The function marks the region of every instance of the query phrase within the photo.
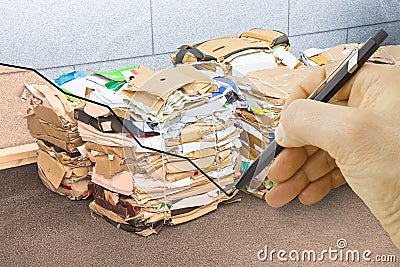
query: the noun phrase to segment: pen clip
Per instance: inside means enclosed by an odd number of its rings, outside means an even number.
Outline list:
[[[358,51],[359,49],[355,47],[353,48],[352,48],[346,57],[342,60],[339,63],[327,76],[313,91],[307,98],[308,99],[314,99],[323,88],[331,79],[341,68],[345,66],[345,64],[351,60],[353,58],[357,58]],[[278,121],[280,118],[280,113],[279,113],[276,118]]]
[[[322,90],[325,84],[328,83],[331,78],[348,62],[353,58],[356,58],[357,60],[358,48],[352,48],[349,53],[330,73],[317,87],[307,98],[308,99],[314,99],[318,93]]]

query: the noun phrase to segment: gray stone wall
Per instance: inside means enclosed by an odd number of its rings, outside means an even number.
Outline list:
[[[191,44],[215,37],[229,35],[253,28],[277,29],[288,34],[291,40],[293,53],[309,47],[327,47],[348,42],[363,42],[378,28],[384,28],[390,35],[385,44],[400,44],[400,0],[335,0],[250,0],[244,1],[212,0],[190,1],[164,0],[71,0],[67,1],[45,0],[2,0],[0,7],[0,26],[0,62],[35,67],[50,78],[54,78],[60,74],[75,69],[95,69],[110,70],[129,65],[144,64],[156,70],[170,66],[169,56],[182,44]]]

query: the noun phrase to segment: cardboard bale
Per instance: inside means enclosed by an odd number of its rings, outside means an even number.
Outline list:
[[[126,134],[126,126],[117,128],[118,120],[110,112],[93,103],[87,103],[75,111],[75,117],[78,121],[78,130],[85,144],[87,156],[94,166],[91,175],[94,191],[94,200],[90,205],[90,209],[104,217],[118,227],[144,235],[157,233],[163,224],[176,224],[191,220],[214,210],[219,203],[228,199],[206,176],[200,173],[199,168],[227,190],[239,177],[241,162],[239,156],[239,137],[242,130],[235,126],[235,115],[233,104],[236,100],[234,88],[228,84],[223,83],[189,65],[182,65],[175,68],[154,72],[142,66],[131,71],[127,85],[113,95],[124,98],[129,97],[125,107],[118,107],[118,115],[124,117],[124,123],[132,123],[131,128],[134,132]],[[89,91],[88,97],[99,97],[107,89],[96,87]],[[196,167],[182,157],[189,156]],[[140,210],[136,215],[127,211]],[[170,151],[170,156],[159,151]],[[173,154],[181,156],[176,158]]]
[[[57,153],[52,153],[39,149],[38,154],[38,168],[39,176],[46,187],[50,190],[59,194],[67,197],[72,200],[77,200],[84,199],[90,196],[91,192],[89,190],[88,186],[90,182],[90,178],[88,174],[90,170],[90,166],[80,166],[77,164],[79,166],[73,166],[74,164],[70,163],[73,167],[62,164],[58,159]]]
[[[293,69],[303,65],[300,61],[289,52],[290,43],[287,35],[279,31],[264,29],[254,29],[244,32],[239,36],[234,36],[222,37],[209,40],[193,45],[183,45],[177,49],[176,53],[170,57],[174,64],[186,63],[191,64],[205,66],[204,62],[211,62],[221,68],[223,73],[236,76],[243,76],[252,71],[268,68],[275,68],[282,65],[288,66]]]
[[[36,138],[39,147],[37,160],[39,176],[46,187],[50,190],[65,196],[72,200],[76,200],[87,198],[91,194],[88,188],[90,180],[91,162],[77,150],[84,144],[78,132],[78,126],[72,115],[73,113],[73,106],[67,100],[63,94],[54,88],[38,85],[31,85],[25,84],[26,88],[30,91],[29,98],[30,105],[26,116],[28,129],[31,135]]]

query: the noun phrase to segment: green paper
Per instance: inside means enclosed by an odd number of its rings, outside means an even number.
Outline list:
[[[120,82],[125,81],[125,79],[121,72],[128,70],[138,69],[138,66],[128,66],[130,67],[126,67],[109,72],[102,71],[90,70],[92,72],[102,76],[111,80],[117,81]]]
[[[249,168],[250,164],[250,162],[244,161],[242,163],[242,171],[244,172]]]
[[[114,80],[110,80],[112,81],[106,83],[105,85],[108,89],[112,89],[115,93],[116,92],[122,88],[122,86],[125,84],[124,80],[123,82],[119,82]]]
[[[277,184],[275,182],[271,181],[269,181],[269,187],[271,188],[275,186]]]
[[[79,99],[75,97],[67,95],[64,94],[65,98],[66,96],[67,101],[71,102],[74,108],[75,107],[76,107],[82,104],[82,100]],[[64,93],[73,94],[70,91],[64,88],[60,88]]]

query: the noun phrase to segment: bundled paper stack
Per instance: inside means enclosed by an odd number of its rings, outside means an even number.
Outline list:
[[[309,49],[300,53],[301,62],[289,52],[290,45],[288,37],[283,33],[270,30],[254,29],[236,36],[213,39],[194,45],[182,45],[172,57],[175,67],[155,72],[143,66],[132,66],[110,72],[94,71],[90,75],[76,71],[61,76],[56,81],[63,91],[82,98],[86,101],[67,96],[54,88],[40,85],[26,85],[29,94],[30,106],[27,117],[29,132],[38,139],[38,166],[40,178],[49,189],[72,199],[86,198],[93,192],[94,199],[89,205],[91,210],[102,216],[116,227],[145,236],[158,232],[166,224],[175,225],[195,219],[216,209],[221,202],[234,202],[222,191],[231,192],[242,174],[274,138],[274,130],[278,123],[280,113],[291,91],[318,66],[341,60],[358,44],[343,45],[327,49]],[[400,50],[397,46],[381,48],[369,61],[390,64],[399,64]],[[261,198],[274,185],[262,176],[261,183],[254,188],[247,187],[245,191]]]
[[[88,186],[90,179],[88,175],[91,169],[90,161],[79,152],[84,143],[78,133],[77,124],[73,117],[73,108],[72,103],[68,101],[62,93],[45,85],[25,85],[29,93],[25,95],[29,99],[30,107],[28,110],[27,120],[28,128],[32,136],[37,138],[37,143],[39,147],[38,156],[38,170],[39,176],[46,187],[50,190],[66,196],[73,200],[77,200],[88,197],[90,193]]]
[[[155,72],[143,66],[130,66],[110,72],[94,71],[88,76],[86,72],[76,71],[63,75],[56,80],[62,91],[42,85],[26,85],[30,107],[26,116],[30,133],[38,140],[38,172],[45,186],[51,190],[72,199],[86,198],[93,193],[89,208],[115,226],[124,230],[146,236],[159,232],[165,224],[174,225],[190,221],[217,209],[218,204],[234,202],[235,186],[242,174],[259,155],[275,138],[274,131],[279,121],[280,113],[291,91],[317,67],[342,60],[360,44],[348,44],[326,49],[311,48],[301,52],[299,60],[290,53],[290,42],[285,34],[272,30],[254,29],[235,36],[213,39],[194,45],[182,45],[172,57],[175,67]],[[386,64],[398,64],[400,60],[399,45],[379,48],[369,61]],[[243,191],[261,198],[274,184],[260,174],[258,183],[250,183]],[[233,192],[231,197],[223,192]],[[81,98],[71,97],[64,92]]]
[[[225,190],[229,191],[240,176],[241,159],[238,153],[241,145],[239,138],[241,131],[236,124],[235,110],[238,90],[229,79],[214,78],[214,72],[200,71],[189,65],[182,65],[175,68],[154,72],[142,66],[122,69],[111,73],[100,72],[96,74],[75,79],[61,86],[74,94],[84,94],[88,99],[112,107],[115,115],[110,110],[92,102],[87,102],[81,107],[74,110],[79,132],[86,144],[86,154],[94,166],[91,175],[93,185],[94,199],[89,208],[120,228],[146,236],[153,233],[157,233],[164,224],[179,224],[193,219],[215,210],[220,202],[230,199],[217,188],[204,174]],[[108,88],[105,84],[111,84],[122,75],[126,82],[116,90]]]
[[[208,62],[212,61],[216,65],[220,66],[225,74],[237,77],[242,77],[250,72],[265,69],[275,68],[281,65],[289,66],[292,70],[301,65],[301,62],[289,52],[290,47],[290,43],[287,35],[279,31],[262,29],[253,29],[242,33],[240,36],[234,36],[224,37],[208,40],[195,45],[183,45],[177,49],[176,53],[171,57],[173,64],[188,63],[192,64],[198,62]]]
[[[206,66],[211,69],[210,65],[214,66],[215,75],[221,75],[225,78],[230,77],[236,84],[242,94],[241,101],[237,102],[236,114],[238,118],[236,125],[243,130],[240,136],[241,145],[240,155],[242,162],[242,172],[246,170],[250,165],[274,138],[274,129],[277,125],[280,113],[290,90],[284,83],[282,88],[269,79],[275,79],[274,71],[283,68],[283,71],[278,71],[279,75],[285,72],[297,69],[303,65],[297,58],[290,53],[290,43],[286,34],[277,31],[261,29],[253,29],[242,33],[240,36],[225,37],[208,40],[196,45],[187,46],[183,44],[172,57],[172,63],[188,63],[192,65]],[[266,180],[259,188],[247,188],[247,192],[262,198],[270,187],[270,183]]]

